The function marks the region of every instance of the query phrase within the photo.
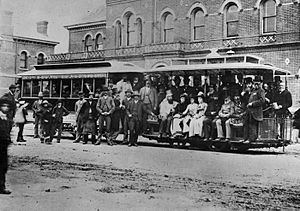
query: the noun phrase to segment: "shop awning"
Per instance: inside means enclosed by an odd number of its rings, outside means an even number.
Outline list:
[[[37,65],[33,70],[22,73],[17,75],[22,76],[22,79],[61,79],[84,78],[98,78],[105,77],[111,73],[142,73],[146,70],[131,63],[126,62],[110,61],[105,62],[91,62],[81,63],[61,64],[57,64]]]

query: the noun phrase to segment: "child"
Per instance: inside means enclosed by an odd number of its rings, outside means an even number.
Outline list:
[[[8,167],[8,146],[10,142],[10,124],[7,115],[9,112],[11,108],[11,102],[8,100],[10,99],[2,98],[0,100],[0,194],[10,194],[11,192],[7,190],[6,191],[5,182],[5,177]]]
[[[24,126],[27,121],[26,117],[28,114],[26,108],[28,105],[29,104],[22,100],[17,103],[17,108],[15,116],[14,121],[19,128],[18,136],[16,141],[19,142],[26,142],[26,140],[24,140],[23,135]]]
[[[41,143],[51,144],[50,137],[51,125],[52,121],[52,108],[51,110],[52,105],[46,100],[45,99],[42,103],[42,107],[40,111],[39,112],[41,116],[41,135],[40,140],[41,138]]]

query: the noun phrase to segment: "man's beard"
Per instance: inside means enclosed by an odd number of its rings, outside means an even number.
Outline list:
[[[171,104],[173,104],[173,99],[171,100],[168,99],[168,102]]]

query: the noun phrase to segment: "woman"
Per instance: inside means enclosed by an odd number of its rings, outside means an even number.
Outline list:
[[[183,113],[186,109],[188,105],[187,102],[187,95],[188,94],[184,93],[180,95],[180,103],[176,106],[174,115],[173,120],[171,127],[171,130],[172,138],[174,138],[178,136],[182,135],[183,131],[183,126],[182,124],[184,119],[183,117]]]
[[[205,115],[204,115],[207,109],[207,103],[204,102],[204,96],[203,92],[200,91],[197,96],[198,98],[198,109],[197,114],[196,114],[194,119],[191,122],[189,133],[190,138],[191,137],[197,135],[203,137],[203,122],[205,118]]]
[[[185,116],[184,120],[183,121],[183,131],[184,135],[190,134],[190,129],[191,127],[194,128],[195,120],[198,110],[198,105],[195,101],[195,97],[194,96],[190,96],[190,103],[187,107],[185,111],[183,112],[183,116]]]

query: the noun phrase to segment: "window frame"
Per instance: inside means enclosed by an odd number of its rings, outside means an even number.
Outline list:
[[[136,33],[135,25],[136,25],[134,17],[134,14],[132,13],[128,13],[126,16],[126,46],[131,46],[135,45],[137,40],[135,39],[134,41],[134,36]]]
[[[122,34],[122,25],[120,21],[117,21],[115,27],[115,44],[116,48],[120,48],[122,45],[123,44],[122,39],[123,35]]]
[[[96,35],[95,44],[96,47],[94,48],[97,50],[103,50],[104,46],[103,47],[104,42],[103,41],[103,37],[101,33],[100,33]],[[100,44],[99,41],[99,40],[100,36],[102,40]],[[101,45],[101,49],[100,47]]]
[[[137,43],[138,45],[142,45],[143,43],[143,22],[141,18],[137,18],[136,23],[137,29],[136,33],[137,31]]]
[[[163,33],[162,38],[163,43],[169,43],[174,42],[174,28],[175,30],[174,23],[174,15],[170,12],[165,12],[163,16],[162,15],[163,19],[163,27],[162,31]],[[167,28],[166,25],[168,16],[170,16],[172,19],[172,26]],[[169,37],[167,35],[169,34],[170,32],[172,36],[172,40],[170,42],[167,38]]]
[[[27,52],[26,51],[22,51],[20,55],[20,68],[27,69],[28,69],[28,57],[29,57]],[[24,54],[24,58],[23,56]]]
[[[204,40],[205,38],[205,14],[202,8],[201,8],[198,7],[194,9],[191,14],[192,19],[191,24],[191,28],[192,32],[191,35],[192,41],[197,41]],[[196,15],[198,12],[202,12],[203,16],[202,19],[203,17],[203,24],[199,25],[196,25]],[[197,37],[197,29],[201,29],[201,27],[203,31],[203,35],[199,40]]]
[[[39,53],[37,56],[37,65],[40,65],[45,64],[45,55],[43,53]],[[40,57],[41,56],[43,57]]]
[[[225,28],[224,30],[226,39],[227,38],[231,38],[240,36],[239,35],[238,30],[239,32],[239,9],[238,5],[232,2],[230,3],[228,3],[225,8],[224,15],[225,16],[224,19]],[[228,20],[228,15],[230,7],[231,7],[234,6],[237,8],[236,14],[237,12],[237,17],[236,19]],[[234,34],[229,33],[229,25],[233,23],[237,24],[236,25],[236,33]]]
[[[265,0],[261,2],[261,8],[260,6],[261,12],[261,21],[260,19],[261,25],[261,34],[272,34],[277,32],[277,4],[275,0]],[[274,5],[275,13],[275,15],[267,15],[266,12],[266,3],[269,1],[273,1]],[[275,30],[273,31],[265,31],[266,21],[264,20],[273,19],[271,18],[275,18],[274,26],[272,28]]]
[[[86,36],[84,42],[84,52],[89,52],[93,51],[93,39],[91,35],[89,34],[87,35]],[[90,41],[89,39],[90,37]]]

